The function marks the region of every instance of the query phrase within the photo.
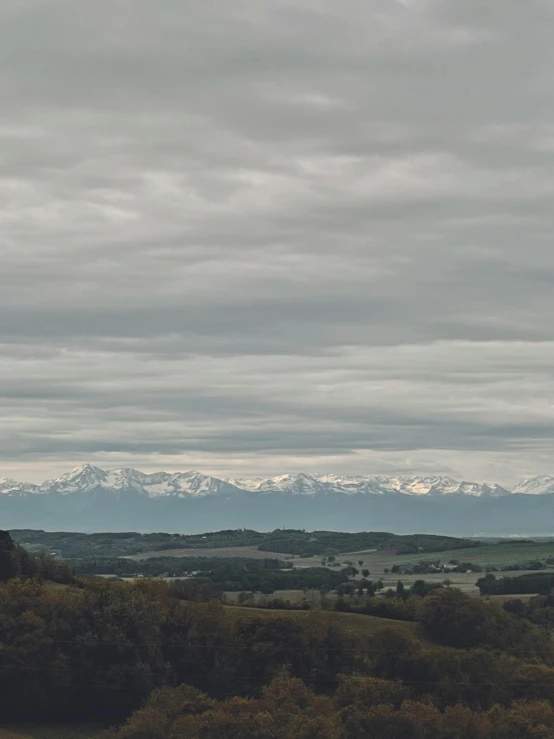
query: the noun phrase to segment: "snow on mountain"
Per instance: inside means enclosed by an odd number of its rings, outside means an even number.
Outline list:
[[[225,482],[241,489],[253,492],[285,492],[311,494],[317,493],[318,483],[318,479],[314,476],[301,473],[296,476],[286,474],[267,479],[262,478],[246,479],[226,479]]]
[[[281,475],[266,479],[262,478],[242,479],[229,479],[225,481],[234,486],[248,491],[262,493],[275,493],[282,492],[303,495],[313,495],[324,492],[358,493],[367,492],[380,493],[379,486],[372,484],[374,478],[359,476],[341,476],[329,474],[319,475],[301,473],[295,476],[288,474]]]
[[[410,477],[412,478],[378,476],[373,479],[375,483],[385,490],[414,495],[426,495],[434,492],[447,493],[453,493],[460,492],[460,487],[462,483],[451,478],[434,476],[430,477]]]
[[[28,483],[20,482],[4,477],[0,478],[0,494],[19,494],[39,492],[39,486]]]
[[[546,475],[542,475],[533,478],[525,479],[513,488],[511,492],[515,494],[530,494],[535,495],[554,494],[554,476]]]
[[[143,481],[142,486],[147,493],[151,496],[172,495],[207,495],[222,492],[225,487],[227,487],[225,482],[216,478],[204,475],[196,471],[182,473],[155,473],[144,477],[148,478]]]
[[[76,468],[56,479],[46,481],[40,487],[40,491],[46,493],[55,492],[63,494],[70,494],[79,491],[84,491],[89,490],[101,485],[108,475],[108,473],[97,467],[87,464]]]
[[[454,493],[477,496],[490,495],[496,496],[509,495],[509,491],[497,485],[482,484],[471,482],[461,482],[448,477],[413,477],[409,478],[378,476],[340,476],[331,474],[315,475],[300,474],[296,476],[282,475],[267,479],[260,478],[248,479],[229,479],[229,483],[237,487],[254,492],[287,492],[307,495],[322,492],[340,492],[348,494],[370,493],[375,494],[398,493],[410,495],[450,494]]]
[[[100,488],[115,491],[133,490],[151,497],[170,496],[184,497],[189,496],[200,496],[221,492],[229,487],[227,483],[214,477],[203,475],[196,471],[181,473],[160,472],[149,474],[130,468],[118,469],[107,471],[86,463],[55,479],[48,480],[39,485],[18,482],[7,478],[0,478],[0,494],[48,494],[69,495],[80,492],[86,492]]]
[[[403,478],[399,477],[387,478],[379,477],[378,479],[383,488],[394,490],[401,493],[414,495],[453,494],[462,494],[480,497],[486,495],[498,497],[509,494],[509,491],[497,485],[482,484],[473,482],[459,481],[449,477],[432,476],[430,477],[423,477]]]
[[[134,491],[151,498],[204,496],[240,490],[256,493],[289,493],[295,495],[312,495],[331,493],[341,493],[350,495],[369,494],[377,495],[398,494],[417,496],[461,495],[479,497],[500,497],[510,495],[510,491],[498,485],[457,480],[446,476],[416,476],[412,477],[373,475],[299,474],[295,475],[285,474],[269,478],[221,479],[195,471],[181,472],[159,472],[148,474],[132,468],[124,468],[107,471],[86,463],[55,479],[45,481],[40,485],[19,482],[6,478],[0,478],[0,494],[16,495],[43,494],[69,495],[100,489],[111,491]],[[541,476],[523,481],[513,488],[512,493],[541,494],[554,493],[554,476]]]

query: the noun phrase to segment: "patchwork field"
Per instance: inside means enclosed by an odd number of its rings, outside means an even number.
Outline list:
[[[171,549],[160,551],[152,551],[124,557],[126,559],[138,561],[160,557],[204,557],[208,558],[215,557],[227,558],[240,557],[258,559],[274,558],[285,559],[291,559],[292,555],[271,553],[258,550],[256,546],[247,546],[243,547],[211,548]]]
[[[502,566],[520,561],[543,560],[549,557],[554,557],[554,542],[534,542],[529,544],[525,543],[520,544],[510,543],[487,545],[473,549],[454,550],[437,555],[422,554],[394,557],[397,563],[430,559],[438,557],[443,561],[447,561],[451,559],[457,559],[461,561],[470,561],[477,564],[486,565]]]
[[[431,553],[396,555],[394,551],[378,551],[374,549],[363,551],[346,552],[336,555],[335,566],[341,567],[351,563],[360,570],[368,568],[371,580],[380,579],[384,582],[385,588],[395,587],[399,579],[408,587],[416,581],[423,579],[429,582],[443,582],[446,578],[456,587],[472,595],[478,594],[476,580],[483,575],[472,573],[445,573],[409,575],[396,575],[390,572],[393,566],[428,560],[439,559],[444,565],[451,560],[471,562],[483,566],[493,566],[499,569],[508,565],[535,560],[543,561],[550,557],[554,557],[554,541],[540,541],[529,543],[493,543],[471,549],[452,550],[438,553]],[[310,557],[304,557],[261,551],[254,546],[245,547],[178,549],[148,552],[126,557],[131,560],[142,560],[157,557],[220,557],[224,558],[239,557],[262,559],[270,557],[291,560],[296,568],[321,567],[323,557],[319,555]],[[286,591],[281,596],[293,601],[305,597],[301,591]],[[519,570],[516,574],[527,574],[530,570]],[[554,572],[554,565],[543,572]]]

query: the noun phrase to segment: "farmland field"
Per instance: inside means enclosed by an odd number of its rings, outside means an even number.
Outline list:
[[[453,550],[437,554],[417,554],[397,555],[393,552],[353,552],[337,555],[337,561],[342,564],[346,561],[352,561],[359,568],[358,562],[363,561],[362,567],[367,568],[371,574],[370,579],[382,579],[386,588],[395,587],[399,579],[408,587],[417,580],[440,583],[447,579],[454,585],[470,595],[479,593],[475,583],[483,574],[471,573],[446,573],[407,575],[396,575],[390,572],[386,573],[386,569],[390,570],[393,566],[428,560],[439,559],[443,564],[453,560],[471,562],[483,567],[490,565],[499,568],[512,564],[534,560],[543,560],[549,557],[554,557],[554,542],[519,543],[511,543],[487,545],[474,549]],[[307,567],[309,562],[321,561],[321,557],[303,561]],[[522,575],[532,571],[522,570],[513,574]],[[554,572],[554,566],[541,571],[546,572]],[[500,576],[508,573],[496,573]]]
[[[246,546],[244,547],[208,548],[171,549],[167,550],[146,552],[138,554],[126,556],[125,559],[138,561],[158,557],[204,557],[208,558],[215,557],[227,558],[238,557],[257,559],[291,559],[291,554],[281,554],[259,550],[254,546]],[[320,563],[321,557],[318,560]]]
[[[399,579],[408,587],[418,580],[441,583],[447,579],[456,587],[471,595],[479,594],[475,583],[482,575],[475,573],[443,573],[407,575],[396,575],[390,572],[392,566],[418,562],[424,560],[439,559],[444,565],[451,560],[467,561],[485,567],[489,565],[499,569],[504,566],[532,560],[544,560],[549,557],[554,557],[554,541],[527,542],[518,543],[512,542],[486,544],[472,549],[453,550],[437,553],[408,554],[398,555],[393,551],[379,551],[374,549],[364,551],[346,552],[336,555],[335,565],[337,569],[351,562],[360,570],[365,568],[370,571],[370,580],[381,579],[386,589],[395,587]],[[140,560],[163,556],[178,557],[244,557],[256,559],[273,558],[290,559],[296,568],[320,567],[323,559],[321,555],[303,557],[258,550],[254,545],[244,547],[179,549],[148,552],[130,556],[126,559]],[[281,597],[294,601],[303,598],[301,591],[289,591]],[[516,574],[525,574],[530,571],[522,570]],[[554,571],[554,566],[542,571]]]
[[[549,557],[554,557],[554,542],[535,542],[522,544],[510,543],[487,545],[469,550],[453,550],[449,552],[444,552],[441,556],[441,561],[447,561],[451,559],[457,559],[461,561],[467,561],[483,565],[501,566],[517,562],[533,560],[543,560]],[[433,555],[423,554],[419,555],[400,555],[394,558],[398,564],[407,562],[434,559]]]
[[[541,559],[554,555],[554,542],[534,542],[518,544],[493,544],[471,549],[463,549],[432,553],[396,555],[394,551],[380,551],[373,549],[364,551],[344,552],[337,555],[336,561],[342,564],[349,560],[357,563],[361,559],[368,568],[372,567],[377,575],[393,565],[432,559],[439,559],[446,562],[452,559],[473,562],[477,564],[498,566],[524,560]],[[307,557],[295,556],[285,553],[262,551],[254,546],[241,547],[172,549],[146,552],[124,557],[130,560],[143,560],[158,557],[220,557],[224,558],[241,557],[260,559],[271,558],[292,559],[296,567],[308,567],[321,566],[322,555]]]
[[[437,559],[445,563],[453,559],[461,561],[470,562],[484,566],[491,565],[498,567],[522,561],[537,560],[543,560],[549,557],[554,557],[554,542],[545,542],[492,544],[470,549],[451,550],[437,553],[405,554],[396,555],[394,551],[378,551],[374,550],[342,553],[336,556],[337,562],[343,563],[347,560],[356,563],[360,560],[364,562],[363,566],[371,570],[372,574],[379,575],[383,574],[385,567],[389,569],[395,564],[404,564]],[[315,566],[321,562],[321,556],[295,560],[295,566]]]

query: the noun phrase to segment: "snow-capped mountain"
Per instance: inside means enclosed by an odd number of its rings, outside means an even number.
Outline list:
[[[521,482],[512,489],[512,493],[517,494],[530,494],[535,495],[554,494],[554,476],[546,475],[542,475],[532,478],[526,479]]]
[[[126,468],[107,471],[86,463],[55,479],[48,480],[40,484],[23,483],[5,478],[0,478],[0,494],[48,494],[67,495],[99,489],[118,491],[132,490],[151,497],[175,496],[180,497],[209,495],[240,490],[255,493],[288,493],[296,495],[315,495],[324,493],[365,494],[381,495],[397,493],[414,496],[457,495],[502,497],[511,494],[508,490],[495,484],[460,481],[445,476],[413,477],[370,475],[344,476],[332,474],[313,474],[281,475],[270,478],[221,479],[195,471],[171,473],[159,472],[148,474],[132,468]],[[530,493],[554,492],[554,477],[543,477],[523,482],[512,491]]]
[[[404,478],[400,477],[386,478],[379,478],[384,489],[391,490],[406,494],[417,495],[448,494],[462,494],[480,497],[485,495],[499,497],[510,494],[508,490],[496,484],[479,483],[455,480],[449,477],[431,476],[433,477],[420,477]]]
[[[0,528],[38,528],[60,531],[165,531],[192,533],[234,528],[250,528],[269,532],[278,527],[349,531],[391,531],[397,533],[432,533],[458,535],[554,536],[554,477],[543,476],[524,481],[510,491],[498,485],[458,480],[445,476],[405,476],[314,474],[280,475],[270,478],[222,479],[197,472],[159,472],[148,474],[132,468],[106,470],[90,465],[83,465],[57,478],[38,484],[18,482],[7,478],[0,478]]]
[[[470,482],[458,481],[448,477],[396,477],[374,476],[342,476],[330,474],[317,475],[300,474],[295,476],[283,475],[267,479],[262,478],[246,479],[229,479],[228,482],[236,487],[253,492],[286,492],[309,495],[325,492],[339,492],[347,494],[356,494],[365,493],[376,494],[399,493],[410,495],[429,495],[460,494],[476,496],[490,495],[498,497],[511,494],[499,485],[493,485]]]
[[[3,476],[0,480],[0,493],[14,493],[12,494],[32,492],[38,491],[39,486],[30,484],[31,483],[18,482],[12,479]]]
[[[181,473],[160,472],[147,474],[135,469],[127,468],[107,471],[86,463],[55,479],[48,480],[39,485],[28,483],[21,483],[5,478],[0,478],[0,494],[50,494],[67,495],[99,489],[117,491],[132,490],[152,497],[165,496],[199,496],[221,492],[229,487],[227,483],[214,477],[203,475],[196,471]]]

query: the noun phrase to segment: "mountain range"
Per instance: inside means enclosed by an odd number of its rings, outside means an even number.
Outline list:
[[[463,535],[549,535],[554,533],[554,476],[540,476],[524,480],[511,489],[495,484],[461,481],[445,476],[405,477],[401,476],[312,474],[282,475],[270,478],[222,479],[193,471],[180,473],[160,472],[149,474],[130,468],[106,471],[87,463],[57,478],[36,485],[0,477],[0,528],[45,528],[51,530],[108,531],[167,531],[194,533],[221,528],[252,528],[271,530],[279,527],[342,530],[389,530],[398,533],[424,532]]]

